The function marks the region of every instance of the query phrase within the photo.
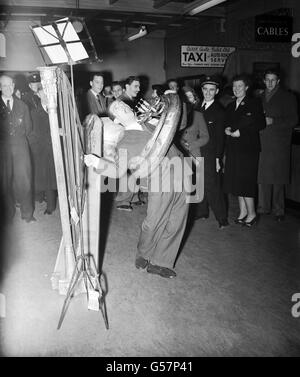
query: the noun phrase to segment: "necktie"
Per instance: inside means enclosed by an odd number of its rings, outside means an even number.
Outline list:
[[[7,100],[7,106],[8,112],[11,112],[10,100]]]
[[[205,111],[206,109],[206,102],[202,105],[201,110],[201,111]]]

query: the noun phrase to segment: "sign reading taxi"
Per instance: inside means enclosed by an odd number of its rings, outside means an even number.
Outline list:
[[[235,51],[235,47],[228,47],[206,46],[181,46],[181,67],[224,67],[227,57],[234,51]]]

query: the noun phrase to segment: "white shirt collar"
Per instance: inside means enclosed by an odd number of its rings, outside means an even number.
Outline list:
[[[245,96],[241,98],[237,98],[236,101],[236,107],[238,107],[243,100],[244,100]]]
[[[90,88],[90,90],[96,98],[98,95],[94,90]],[[100,96],[100,93],[99,94]]]
[[[206,100],[203,101],[202,105],[203,107],[205,103],[206,105],[205,109],[206,109],[213,104],[214,100],[214,99],[210,101],[204,101]]]
[[[7,98],[6,99],[3,95],[2,98],[2,99],[4,102],[6,106],[7,104],[8,99],[10,102],[10,107],[12,108],[13,107],[13,103],[14,101],[13,97]]]

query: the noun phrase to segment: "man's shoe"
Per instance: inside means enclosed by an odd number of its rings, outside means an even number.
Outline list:
[[[37,221],[35,217],[31,216],[30,218],[26,218],[22,217],[22,219],[26,221],[26,223],[35,222]]]
[[[144,269],[148,266],[149,262],[149,261],[142,257],[137,257],[135,261],[135,265],[137,269]]]
[[[284,215],[277,215],[276,217],[275,215],[275,220],[278,222],[283,222],[284,220]]]
[[[134,210],[133,209],[131,205],[118,205],[116,208],[119,210],[130,212]]]
[[[133,205],[138,206],[142,206],[146,203],[144,201],[138,200],[130,203]]]
[[[44,212],[45,216],[46,214],[51,215],[53,211],[50,211],[46,209]]]
[[[229,226],[229,223],[227,219],[219,221],[219,229],[222,229],[226,227],[227,226]]]
[[[147,272],[149,273],[158,275],[162,277],[171,279],[172,278],[176,277],[176,275],[175,271],[165,267],[163,267],[149,263],[147,268]]]
[[[196,215],[195,218],[195,220],[200,220],[198,219],[205,220],[209,218],[209,215]]]

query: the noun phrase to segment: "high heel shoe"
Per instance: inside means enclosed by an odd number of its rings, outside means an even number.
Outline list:
[[[245,221],[246,217],[247,219],[247,214],[246,216],[240,219],[238,218],[237,218],[233,221],[237,224],[243,225]]]
[[[253,225],[257,224],[258,220],[258,216],[256,215],[251,221],[247,222],[245,221],[243,225],[248,227],[252,227]]]

